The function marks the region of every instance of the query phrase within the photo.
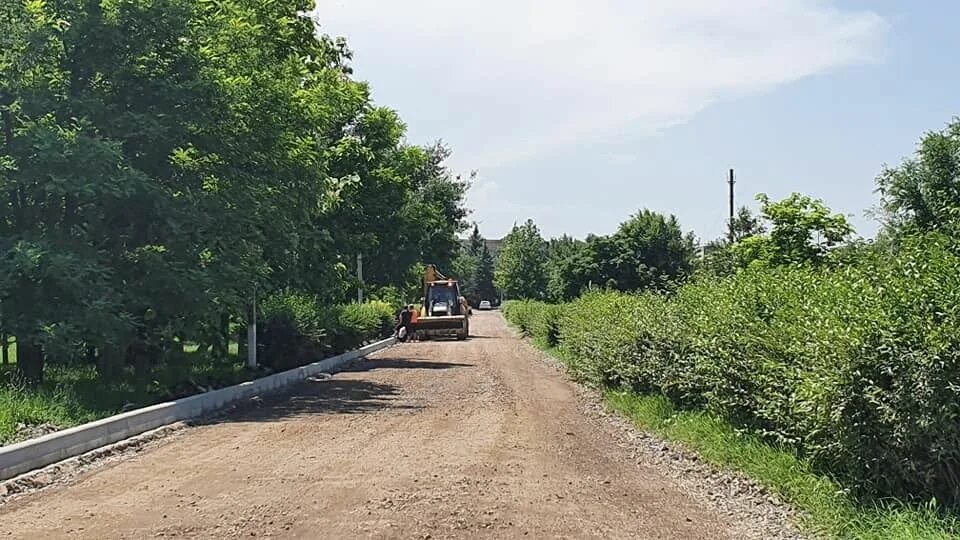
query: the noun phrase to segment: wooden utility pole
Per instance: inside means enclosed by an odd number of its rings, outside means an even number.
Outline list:
[[[730,243],[734,243],[734,218],[735,212],[734,189],[735,182],[734,177],[734,169],[730,168],[729,173],[729,230],[728,234]]]

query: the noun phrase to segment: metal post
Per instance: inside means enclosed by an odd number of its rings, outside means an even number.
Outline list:
[[[250,321],[248,327],[248,350],[247,367],[252,368],[257,368],[257,331],[256,327],[257,323],[257,308],[256,287],[254,287],[252,309]]]
[[[734,177],[734,169],[729,169],[729,240],[732,244],[735,240],[734,235],[734,217],[735,213],[734,192],[734,186],[735,182]]]

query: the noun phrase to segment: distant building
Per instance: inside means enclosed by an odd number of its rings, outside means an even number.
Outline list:
[[[496,258],[501,247],[503,239],[484,239],[485,244],[487,249],[494,258]],[[461,241],[461,245],[465,248],[469,246],[469,239],[463,238]]]

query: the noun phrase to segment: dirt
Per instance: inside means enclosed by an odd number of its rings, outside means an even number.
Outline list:
[[[42,491],[19,495],[0,506],[0,538],[460,538],[742,538],[751,524],[696,495],[658,465],[639,461],[613,425],[585,412],[578,388],[542,360],[539,352],[514,336],[496,313],[478,313],[471,323],[473,337],[467,341],[432,341],[404,344],[381,352],[332,377],[317,378],[300,385],[288,396],[263,399],[216,421],[186,429],[125,456],[76,473]]]

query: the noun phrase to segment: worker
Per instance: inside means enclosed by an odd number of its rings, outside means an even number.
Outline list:
[[[410,323],[408,330],[408,337],[413,341],[417,341],[416,337],[418,333],[416,330],[416,324],[419,318],[419,312],[414,304],[410,304],[408,308],[411,314]]]
[[[405,342],[409,333],[412,314],[408,306],[405,304],[398,314],[397,319],[397,325],[395,330],[395,334],[401,342]]]

